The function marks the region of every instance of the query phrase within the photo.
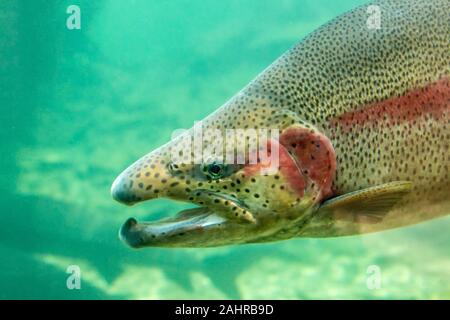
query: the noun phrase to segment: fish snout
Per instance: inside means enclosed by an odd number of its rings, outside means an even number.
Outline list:
[[[114,181],[111,187],[111,195],[113,199],[123,204],[129,205],[133,205],[135,202],[139,201],[136,196],[134,192],[130,186],[130,181],[127,180],[124,176],[124,174],[120,174]]]
[[[147,162],[139,161],[138,163],[134,164],[121,173],[114,181],[111,187],[111,196],[118,202],[128,205],[132,205],[140,201],[149,200],[160,197],[165,196],[168,191],[167,185],[169,185],[171,178],[165,166],[159,165],[148,165]]]

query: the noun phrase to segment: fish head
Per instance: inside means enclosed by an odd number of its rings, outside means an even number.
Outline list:
[[[156,246],[179,247],[203,247],[266,241],[291,237],[290,233],[298,232],[298,225],[311,214],[330,189],[332,175],[320,176],[324,166],[329,166],[328,172],[334,172],[334,160],[325,156],[331,144],[320,135],[303,126],[280,129],[275,127],[268,128],[234,128],[227,122],[212,122],[207,119],[174,139],[167,144],[141,158],[117,177],[112,186],[111,192],[114,199],[128,205],[161,197],[191,203],[198,207],[179,212],[173,216],[159,221],[140,223],[133,219],[128,220],[120,231],[120,238],[133,247]]]

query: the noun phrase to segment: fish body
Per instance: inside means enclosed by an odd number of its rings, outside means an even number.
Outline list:
[[[203,247],[280,240],[295,237],[332,237],[374,232],[413,224],[446,215],[450,212],[450,13],[450,2],[446,0],[429,1],[419,0],[398,1],[380,0],[355,9],[325,24],[283,55],[220,108],[201,122],[201,155],[198,160],[195,138],[198,132],[195,127],[140,159],[123,172],[113,183],[112,194],[116,200],[129,204],[160,197],[189,202],[199,206],[162,221],[141,223],[129,218],[120,231],[121,238],[131,246]],[[236,143],[231,157],[224,141],[243,139],[247,148],[240,162],[236,160]],[[379,8],[381,28],[370,28],[368,6]],[[252,134],[263,130],[278,133],[265,137]],[[218,150],[226,156],[218,160]],[[257,161],[250,161],[254,154]]]

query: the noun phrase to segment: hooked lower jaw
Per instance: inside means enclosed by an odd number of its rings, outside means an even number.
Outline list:
[[[209,211],[209,209],[204,207],[185,210],[179,213],[174,217],[164,219],[152,222],[147,222],[139,223],[133,218],[128,219],[119,230],[119,238],[128,245],[134,248],[151,247],[204,247],[214,245],[214,240],[209,238],[214,237],[214,232],[209,232],[213,229],[218,229],[223,228],[227,220]]]

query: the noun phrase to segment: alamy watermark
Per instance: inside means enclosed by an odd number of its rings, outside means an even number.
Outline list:
[[[380,6],[376,5],[369,5],[366,11],[369,16],[366,21],[367,28],[370,30],[377,30],[381,29],[381,10]]]
[[[381,268],[377,265],[371,265],[367,267],[366,274],[367,276],[366,281],[366,285],[369,290],[376,290],[381,288],[382,282]]]
[[[81,29],[81,11],[79,6],[77,5],[71,5],[67,7],[66,12],[69,15],[66,20],[66,25],[67,29],[72,30],[77,30]]]
[[[179,139],[178,143],[174,144],[171,149],[171,162],[175,164],[202,164],[214,162],[226,164],[243,164],[247,165],[256,164],[260,164],[262,170],[269,172],[278,168],[279,162],[279,129],[250,128],[246,129],[224,129],[224,130],[209,128],[205,129],[202,121],[198,121],[191,130],[186,130],[182,129],[174,131],[171,139]]]
[[[70,274],[69,275],[66,281],[66,285],[67,289],[72,290],[80,290],[81,288],[81,268],[77,265],[69,265],[66,270],[66,273]]]

